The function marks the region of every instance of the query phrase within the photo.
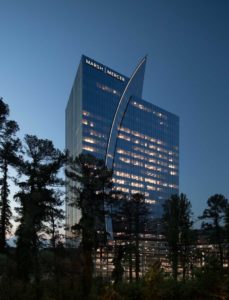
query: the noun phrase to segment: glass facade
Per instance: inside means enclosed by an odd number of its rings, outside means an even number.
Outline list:
[[[66,148],[74,157],[82,153],[90,153],[105,160],[108,167],[114,170],[114,189],[130,194],[142,192],[152,211],[152,217],[160,217],[162,213],[162,203],[173,194],[178,193],[179,185],[179,118],[175,115],[164,110],[142,99],[142,92],[146,57],[141,61],[130,78],[123,75],[83,55],[81,60],[66,109]],[[79,217],[77,210],[66,205],[66,223],[71,226],[78,221]]]

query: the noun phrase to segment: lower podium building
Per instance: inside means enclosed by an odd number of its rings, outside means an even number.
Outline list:
[[[125,76],[102,64],[86,56],[82,56],[66,109],[66,148],[73,157],[77,156],[81,153],[88,153],[105,160],[107,166],[113,169],[113,175],[114,189],[129,194],[141,193],[145,195],[145,202],[149,204],[151,213],[152,219],[161,218],[163,211],[163,202],[173,194],[177,194],[179,190],[179,117],[142,99],[142,94],[146,61],[146,56],[142,59],[130,77]],[[80,212],[73,207],[66,204],[66,223],[68,228],[78,222],[80,217]],[[71,235],[70,230],[66,235]]]

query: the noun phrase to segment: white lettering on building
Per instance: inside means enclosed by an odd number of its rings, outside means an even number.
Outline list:
[[[96,63],[95,62],[88,59],[86,59],[86,63],[95,68],[101,71],[104,71],[104,68],[100,65]]]
[[[107,74],[115,78],[124,82],[125,80],[125,78],[119,74],[108,69],[106,71]]]
[[[110,76],[111,76],[121,81],[125,82],[125,78],[119,74],[115,72],[110,70],[111,69],[106,69],[102,66],[97,63],[86,58],[86,60],[85,60],[87,64],[101,71],[102,71]]]

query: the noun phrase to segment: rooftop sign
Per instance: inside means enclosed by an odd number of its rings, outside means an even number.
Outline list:
[[[99,64],[98,63],[87,58],[85,60],[86,64],[87,64],[95,68],[96,69],[101,71],[112,77],[113,77],[121,81],[125,82],[126,79],[121,75],[118,73],[111,70],[110,69]]]

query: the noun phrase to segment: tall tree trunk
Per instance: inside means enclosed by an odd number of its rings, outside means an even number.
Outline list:
[[[90,235],[87,228],[82,229],[82,256],[83,260],[82,273],[82,287],[84,298],[84,299],[88,299],[89,295],[91,291],[93,274],[93,246]]]
[[[216,226],[216,230],[217,240],[219,252],[220,264],[222,268],[223,266],[223,250],[221,238],[221,234],[220,227],[218,219],[217,218],[215,222]]]
[[[82,283],[84,299],[88,299],[89,296],[91,291],[92,283],[93,268],[92,253],[92,249],[84,248],[83,255],[83,266]]]
[[[175,247],[173,248],[172,261],[172,272],[174,280],[177,281],[178,273],[178,251],[177,247]]]
[[[186,277],[186,258],[185,254],[186,256],[185,252],[183,255],[182,261],[183,259],[182,264],[182,278],[185,283]]]
[[[55,220],[53,215],[51,213],[51,227],[52,225],[51,234],[51,244],[53,249],[55,250],[56,246],[56,242],[55,231]]]
[[[138,240],[136,244],[135,257],[135,267],[136,281],[140,280],[139,279],[140,263],[139,247],[139,242]]]
[[[8,169],[6,161],[4,162],[3,171],[3,178],[2,189],[1,193],[2,199],[1,217],[0,230],[0,251],[3,252],[5,248],[6,244],[6,226],[7,210],[7,206],[8,188],[7,181]]]
[[[132,267],[132,249],[130,246],[129,252],[129,281],[132,282],[132,272],[133,274]],[[129,245],[131,246],[133,245]]]
[[[136,205],[138,207],[136,207],[135,230],[135,271],[136,281],[140,280],[139,279],[140,263],[139,245],[139,213],[139,202],[137,202]]]
[[[129,246],[128,244],[129,248],[129,253],[128,257],[129,263],[129,281],[132,282],[133,272],[133,268],[132,253],[132,246],[133,248],[132,239],[132,220],[129,220]]]
[[[182,278],[185,283],[186,280],[189,263],[190,262],[189,259],[189,253],[190,255],[189,247],[185,242],[183,246],[182,244],[182,251],[181,255],[182,259]]]
[[[222,268],[223,266],[223,249],[221,239],[221,235],[219,231],[218,236],[218,245],[220,260],[220,264]]]

